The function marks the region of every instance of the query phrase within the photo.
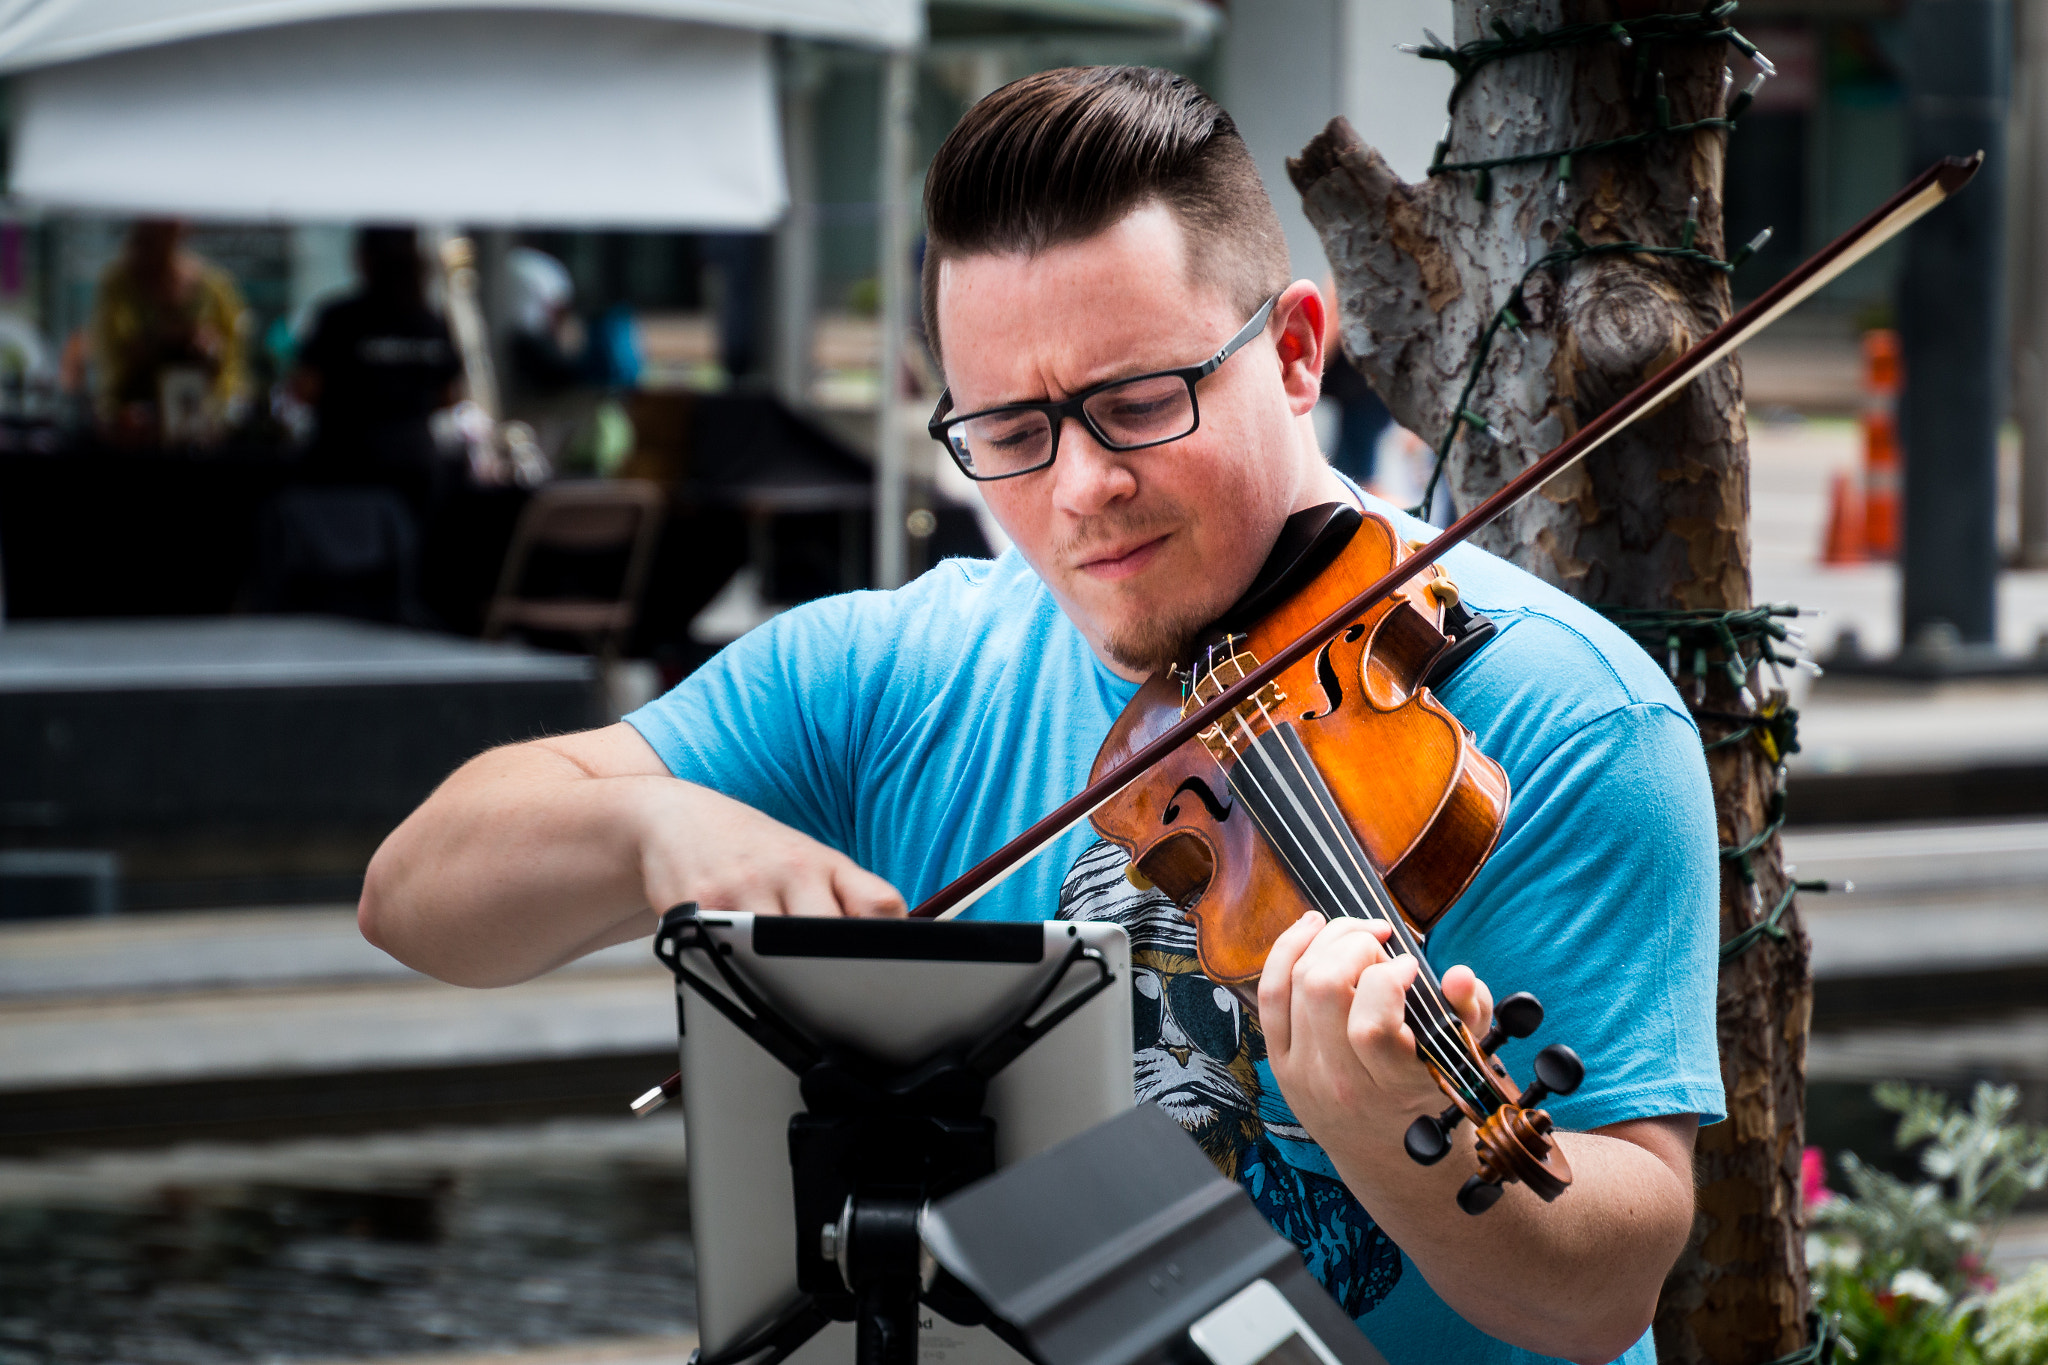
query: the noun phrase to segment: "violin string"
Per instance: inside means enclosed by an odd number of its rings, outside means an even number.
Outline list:
[[[1313,762],[1281,738],[1282,726],[1261,697],[1253,699],[1270,732],[1286,750],[1300,787],[1308,793],[1325,828],[1317,832],[1308,810],[1303,810],[1271,755],[1255,745],[1248,717],[1239,713],[1232,716],[1247,734],[1246,749],[1273,770],[1274,777],[1316,839],[1331,867],[1342,882],[1343,866],[1334,855],[1339,849],[1350,860],[1355,882],[1346,887],[1363,909],[1368,901],[1372,909],[1357,918],[1384,918],[1417,964],[1419,972],[1409,997],[1417,1005],[1412,1021],[1420,1040],[1426,1034],[1456,1062],[1441,1064],[1440,1069],[1456,1072],[1455,1079],[1472,1089],[1471,1099],[1492,1108],[1485,1098],[1494,1087],[1473,1061],[1465,1044],[1462,1024],[1441,993],[1441,988],[1410,929],[1340,813],[1333,809],[1333,798],[1317,775],[1312,778]],[[1239,768],[1246,768],[1245,757],[1239,755]]]
[[[1364,897],[1358,887],[1332,883],[1327,872],[1297,844],[1288,858],[1289,844],[1281,839],[1260,814],[1261,805],[1270,806],[1277,816],[1281,809],[1247,755],[1253,754],[1270,767],[1272,759],[1258,750],[1247,719],[1241,712],[1232,712],[1231,720],[1244,730],[1246,737],[1243,751],[1229,731],[1219,725],[1219,732],[1237,761],[1234,771],[1246,778],[1256,799],[1244,803],[1268,840],[1286,858],[1304,890],[1312,891],[1303,875],[1304,869],[1325,885],[1326,902],[1347,918],[1377,918],[1345,909],[1341,897],[1327,895],[1342,888],[1363,903]],[[1424,1008],[1411,1014],[1411,1022],[1419,1047],[1440,1072],[1474,1092],[1467,1097],[1480,1103],[1485,1087],[1462,1047],[1430,1006],[1440,1003],[1421,993]],[[1235,785],[1235,775],[1226,773],[1226,780]],[[1411,1001],[1418,993],[1410,991]]]
[[[1325,866],[1318,866],[1313,858],[1303,858],[1327,891],[1348,891],[1356,906],[1345,906],[1342,897],[1330,897],[1331,908],[1345,918],[1375,918],[1380,907],[1365,903],[1372,898],[1361,895],[1359,887],[1331,878],[1325,868],[1337,866],[1334,859],[1327,859]],[[1256,737],[1246,716],[1240,710],[1231,713],[1231,719],[1244,733],[1244,749],[1240,750],[1235,739],[1227,733],[1222,736],[1238,761],[1237,766],[1257,788],[1260,799],[1277,815],[1281,808],[1263,784],[1257,772],[1246,765],[1246,756],[1254,751]],[[1268,841],[1279,845],[1268,831]],[[1325,846],[1325,855],[1331,851]],[[1261,820],[1262,830],[1267,828]]]
[[[1289,745],[1288,755],[1302,786],[1317,802],[1324,820],[1349,836],[1335,840],[1339,850],[1351,864],[1355,876],[1368,895],[1380,917],[1385,918],[1403,950],[1413,956],[1433,987],[1441,989],[1421,950],[1421,945],[1394,901],[1389,891],[1338,811],[1329,808],[1325,800],[1326,792],[1322,783],[1311,781],[1300,756]],[[1277,730],[1281,723],[1271,712],[1262,699],[1256,701],[1269,729]]]
[[[1341,874],[1342,866],[1332,853],[1341,853],[1351,864],[1357,882],[1343,886],[1359,904],[1356,910],[1337,907],[1349,918],[1384,918],[1401,941],[1403,949],[1413,955],[1433,986],[1440,988],[1403,916],[1340,815],[1329,808],[1327,790],[1321,783],[1310,780],[1301,758],[1290,746],[1287,759],[1318,808],[1326,828],[1316,839],[1329,861]],[[1231,718],[1245,732],[1245,750],[1250,752],[1256,740],[1248,719],[1240,709]],[[1259,697],[1254,702],[1272,732],[1278,732],[1282,725]],[[1242,767],[1246,756],[1228,734],[1223,736]],[[1445,1006],[1445,1017],[1453,1017],[1440,996],[1426,1003]],[[1260,756],[1272,768],[1270,756]],[[1261,784],[1261,794],[1270,797]]]
[[[1426,995],[1411,990],[1406,999],[1408,1019],[1416,1036],[1418,1049],[1449,1079],[1467,1090],[1467,1098],[1480,1103],[1483,1083],[1474,1074],[1470,1060],[1431,1005]],[[1240,760],[1238,768],[1251,792],[1247,793],[1258,799],[1245,802],[1273,846],[1285,856],[1298,882],[1306,885],[1308,874],[1323,882],[1327,893],[1331,880],[1297,842],[1291,847],[1257,814],[1260,802],[1275,806],[1274,815],[1280,813],[1254,763],[1247,760],[1234,743],[1230,747]],[[1373,918],[1378,916],[1344,909],[1339,903],[1336,912],[1347,918]],[[1271,764],[1268,756],[1253,750],[1259,760]],[[1343,887],[1355,894],[1357,888]]]
[[[1389,925],[1402,950],[1416,961],[1419,976],[1411,989],[1428,1016],[1428,1025],[1444,1034],[1443,1042],[1459,1060],[1464,1080],[1484,1093],[1492,1087],[1477,1071],[1463,1044],[1463,1022],[1451,1007],[1410,926],[1339,811],[1334,808],[1326,785],[1310,776],[1314,764],[1292,745],[1283,745],[1299,779],[1298,786],[1312,797],[1331,836],[1328,841],[1350,862],[1354,878]],[[1277,733],[1281,725],[1261,697],[1255,701],[1270,730]]]
[[[1245,754],[1226,731],[1222,737],[1238,761],[1234,770],[1244,776],[1255,799],[1242,802],[1267,839],[1289,864],[1298,883],[1313,896],[1313,888],[1307,885],[1304,867],[1323,883],[1326,894],[1335,889],[1309,859],[1302,857],[1298,848],[1291,857],[1289,844],[1267,822],[1261,812],[1261,806],[1273,804],[1256,771],[1245,763]],[[1455,1070],[1456,1050],[1432,1028],[1422,1031],[1418,1036],[1431,1060],[1446,1072]],[[1337,913],[1348,918],[1359,918],[1338,905]],[[1236,787],[1236,778],[1226,773],[1226,780]],[[1239,790],[1240,799],[1248,794],[1243,790]],[[1248,738],[1245,745],[1249,749],[1252,741]]]

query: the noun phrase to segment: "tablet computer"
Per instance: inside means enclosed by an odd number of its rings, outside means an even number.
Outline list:
[[[1129,945],[1121,926],[1108,923],[1008,923],[801,919],[706,912],[676,960],[701,980],[722,984],[708,954],[714,951],[751,991],[820,1046],[851,1048],[884,1064],[908,1069],[947,1048],[987,1036],[1012,1020],[1063,967],[1077,943],[1098,954],[1115,980],[1014,1059],[989,1082],[985,1112],[994,1122],[998,1166],[1036,1154],[1134,1107]],[[708,1358],[749,1338],[798,1300],[789,1132],[790,1117],[805,1110],[797,1078],[712,1004],[678,982],[682,1019],[680,1098],[686,1117],[701,1352]],[[1017,1365],[1021,1358],[983,1327],[959,1327],[925,1307],[920,1314],[920,1365]],[[846,1365],[854,1355],[854,1324],[835,1321],[789,1357],[796,1365]],[[1092,969],[1067,971],[1058,989],[1032,1015],[1041,1021],[1101,979]]]

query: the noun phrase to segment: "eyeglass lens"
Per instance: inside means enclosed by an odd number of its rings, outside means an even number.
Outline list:
[[[1184,377],[1176,375],[1143,377],[1104,389],[1086,398],[1082,408],[1096,436],[1111,448],[1135,448],[1178,439],[1193,431],[1196,424],[1192,391]],[[999,410],[951,424],[945,429],[949,445],[968,472],[986,478],[1027,471],[1050,463],[1054,446],[1054,417],[1041,410],[1025,408]]]

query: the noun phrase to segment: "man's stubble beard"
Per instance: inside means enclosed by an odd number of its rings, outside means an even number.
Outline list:
[[[1212,619],[1215,613],[1204,607],[1184,610],[1179,616],[1169,617],[1155,615],[1135,623],[1127,629],[1104,637],[1103,648],[1113,661],[1134,673],[1153,674],[1182,659],[1196,633]]]
[[[1152,674],[1181,659],[1196,634],[1228,604],[1213,605],[1205,601],[1160,608],[1103,635],[1102,648],[1114,663],[1135,673]],[[1055,544],[1051,555],[1054,563],[1068,565],[1086,561],[1094,553],[1116,544],[1176,530],[1189,524],[1190,520],[1176,502],[1152,507],[1141,515],[1104,514],[1090,519],[1074,534]]]

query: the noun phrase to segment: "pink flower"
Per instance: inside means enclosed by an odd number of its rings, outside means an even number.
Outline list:
[[[1836,1194],[1826,1187],[1826,1162],[1824,1152],[1819,1147],[1805,1147],[1802,1152],[1801,1168],[1802,1206],[1808,1209],[1816,1208],[1835,1198]]]

